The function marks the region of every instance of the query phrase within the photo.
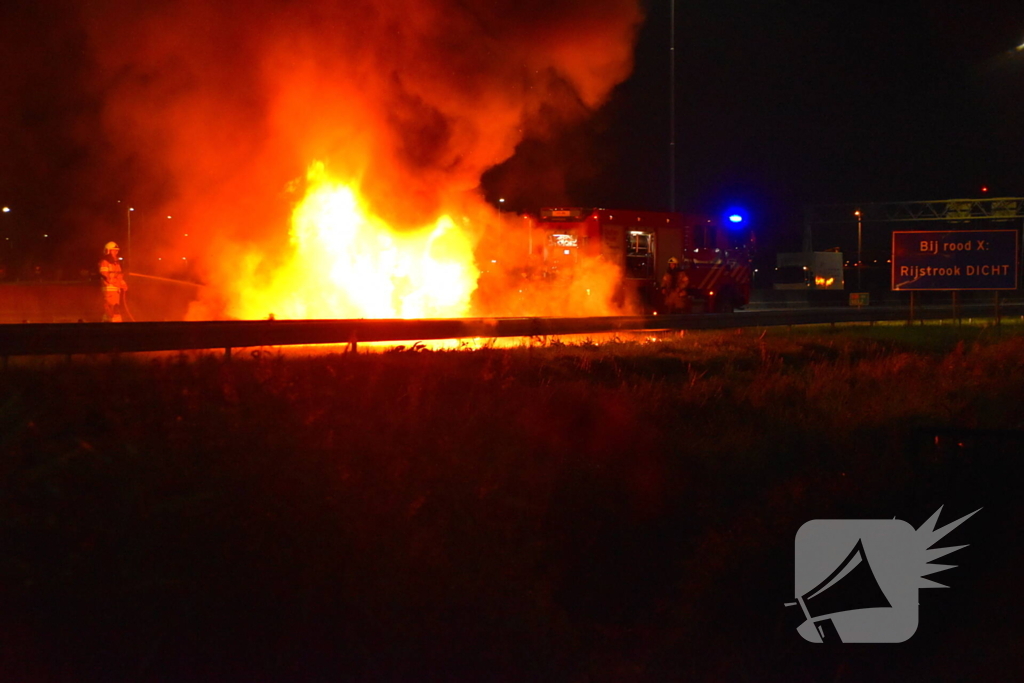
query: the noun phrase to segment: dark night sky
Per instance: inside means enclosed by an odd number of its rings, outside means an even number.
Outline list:
[[[788,1],[691,0],[676,3],[677,205],[680,209],[711,212],[732,205],[746,206],[767,243],[796,237],[805,204],[936,199],[977,196],[984,184],[992,197],[1024,194],[1024,141],[1019,124],[1024,95],[1024,52],[1014,50],[1024,39],[1024,6],[1017,0],[931,2],[903,0],[888,3]],[[131,187],[131,159],[115,165],[97,160],[107,143],[98,132],[99,103],[78,86],[91,67],[82,32],[63,20],[75,2],[60,0],[40,3],[16,0],[0,34],[0,84],[6,100],[0,108],[0,204],[14,206],[22,225],[44,226],[75,250],[80,226],[96,213],[95,205],[108,205]],[[554,203],[663,210],[669,204],[669,1],[644,1],[648,17],[639,35],[633,76],[616,88],[608,104],[584,125],[565,130],[553,140],[523,142],[514,158],[485,174],[482,184],[487,198],[508,197],[506,207],[523,210]],[[102,196],[84,196],[83,188],[103,187]]]
[[[989,196],[1020,196],[1024,189],[1024,142],[1020,112],[1024,99],[1024,52],[1013,51],[1024,39],[1024,4],[1006,1],[986,2],[743,2],[736,0],[698,0],[676,3],[677,205],[685,210],[716,211],[732,205],[748,207],[761,233],[787,235],[788,248],[796,248],[805,204],[946,199],[979,196],[982,185],[990,187]],[[655,207],[668,207],[669,3],[648,3],[648,20],[640,36],[634,75],[618,88],[609,106],[590,124],[588,133],[603,167],[585,166],[569,186],[574,199],[582,204]],[[585,144],[569,135],[569,147]],[[538,151],[540,159],[558,153]]]

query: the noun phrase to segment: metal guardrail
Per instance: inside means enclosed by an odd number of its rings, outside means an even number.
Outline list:
[[[858,322],[907,320],[909,309],[874,309],[860,308],[742,312],[727,314],[709,314],[564,318],[495,318],[396,320],[367,319],[351,320],[299,320],[183,322],[0,324],[0,356],[97,354],[206,349],[226,349],[251,347],[478,338],[529,337],[653,330],[699,330]],[[950,307],[915,310],[914,319],[949,319],[953,317]],[[993,306],[961,306],[961,315],[994,315]],[[1002,304],[1004,314],[1024,310],[1024,304]]]

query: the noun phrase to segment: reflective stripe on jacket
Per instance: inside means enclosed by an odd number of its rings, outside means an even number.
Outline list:
[[[101,278],[102,288],[107,291],[116,291],[125,288],[124,278],[122,272],[119,262],[102,259],[99,264],[99,271]]]

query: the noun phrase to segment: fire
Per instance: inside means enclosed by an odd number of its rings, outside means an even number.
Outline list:
[[[88,85],[88,98],[102,97],[103,135],[96,144],[109,158],[96,178],[125,177],[126,193],[153,215],[175,216],[158,230],[136,231],[152,244],[137,247],[135,267],[168,268],[142,258],[159,250],[188,249],[189,277],[205,285],[186,316],[193,320],[233,318],[451,317],[565,313],[580,316],[607,309],[605,293],[615,289],[601,264],[577,268],[570,293],[544,280],[524,287],[514,274],[531,266],[529,239],[513,247],[508,208],[537,209],[541,197],[565,196],[565,175],[588,153],[572,144],[563,150],[562,135],[595,113],[632,70],[634,46],[645,11],[639,0],[552,0],[528,4],[513,0],[392,0],[388,2],[319,0],[297,3],[262,0],[247,3],[243,22],[234,4],[202,1],[143,3],[115,0],[88,4],[81,14],[91,70],[79,80]],[[558,150],[538,165],[529,159],[527,141]],[[308,168],[300,196],[280,194]],[[485,200],[488,195],[509,197],[504,216]],[[478,289],[478,262],[490,280]],[[486,240],[500,247],[481,249]]]
[[[409,231],[398,231],[370,210],[356,183],[333,179],[322,162],[314,162],[307,172],[308,190],[291,215],[290,244],[293,253],[267,277],[258,276],[263,259],[256,253],[245,259],[236,302],[227,309],[232,316],[247,319],[265,318],[271,314],[279,318],[411,318],[460,317],[468,315],[479,272],[474,262],[472,234],[447,215],[440,216],[433,224]]]

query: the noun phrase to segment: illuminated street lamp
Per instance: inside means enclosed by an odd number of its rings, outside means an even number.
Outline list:
[[[0,210],[3,214],[10,214],[12,209],[8,206],[3,206]],[[8,236],[4,237],[5,246],[10,247],[11,245],[5,243],[9,243],[12,239]],[[13,216],[11,220],[13,223]]]
[[[128,272],[133,254],[131,248],[131,213],[134,212],[134,207],[128,206],[126,211],[127,221],[127,239],[126,241],[127,245],[126,256],[120,259],[125,261],[125,273]],[[122,204],[121,200],[117,200],[117,203]]]
[[[862,281],[861,277],[862,265],[862,213],[859,209],[854,212],[854,214],[857,218],[857,223],[858,229],[857,236],[857,252],[858,256],[857,261],[857,283],[858,293],[862,288]]]
[[[127,212],[127,223],[128,227],[127,238],[127,257],[125,265],[125,273],[129,273],[133,255],[131,241],[131,215],[134,211],[134,207],[128,207]]]

